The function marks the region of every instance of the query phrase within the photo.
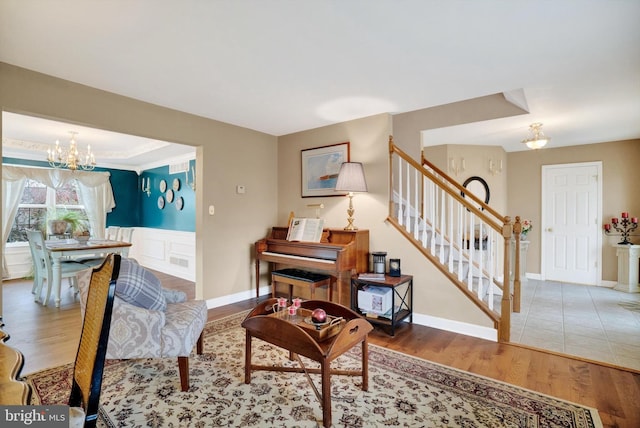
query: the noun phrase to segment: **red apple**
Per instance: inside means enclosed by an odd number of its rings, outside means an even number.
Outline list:
[[[327,316],[326,312],[322,309],[321,308],[317,308],[312,311],[312,313],[311,318],[314,323],[322,323],[326,322]]]

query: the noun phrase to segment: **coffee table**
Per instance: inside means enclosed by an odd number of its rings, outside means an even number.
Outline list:
[[[304,321],[304,317],[300,316],[293,320],[278,316],[273,309],[277,304],[277,299],[271,298],[261,303],[248,314],[242,324],[246,331],[245,370],[245,383],[250,384],[252,370],[260,370],[305,373],[322,406],[324,427],[331,427],[331,375],[362,376],[362,391],[368,391],[368,333],[374,328],[364,318],[348,308],[335,303],[321,300],[311,300],[302,302],[300,311],[307,313],[316,308],[322,308],[333,318],[338,318],[339,322],[324,326],[319,330]],[[251,364],[251,344],[254,337],[289,351],[291,360],[297,359],[299,367],[270,366]],[[362,355],[361,370],[331,370],[331,362],[358,344],[362,345]],[[320,369],[306,368],[298,355],[304,356],[319,363]],[[321,373],[321,394],[317,390],[308,373]]]

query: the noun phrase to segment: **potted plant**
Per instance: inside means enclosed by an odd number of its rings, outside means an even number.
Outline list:
[[[88,225],[88,220],[85,214],[79,211],[65,210],[61,212],[56,212],[55,216],[49,221],[50,229],[52,234],[61,234],[70,233],[75,236],[89,236]]]

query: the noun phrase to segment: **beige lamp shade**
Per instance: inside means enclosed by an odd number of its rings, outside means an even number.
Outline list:
[[[349,206],[347,211],[348,215],[348,225],[343,229],[348,230],[357,230],[353,223],[354,221],[353,215],[355,211],[353,207],[353,192],[366,192],[368,191],[362,163],[356,162],[344,162],[341,166],[337,180],[335,190],[348,192],[349,202]]]
[[[344,162],[341,166],[337,180],[335,191],[360,192],[366,192],[368,191],[362,163],[358,162]]]

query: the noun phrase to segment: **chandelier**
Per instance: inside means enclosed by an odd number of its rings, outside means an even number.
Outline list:
[[[522,143],[524,143],[531,149],[539,149],[545,146],[552,138],[545,136],[542,130],[542,123],[532,123],[529,129],[530,133],[529,137],[523,140]]]
[[[76,132],[70,131],[71,137],[69,144],[69,148],[65,149],[61,147],[59,140],[56,140],[55,147],[47,148],[47,160],[50,166],[57,168],[67,168],[74,171],[80,168],[84,170],[93,170],[96,164],[94,155],[89,144],[86,153],[80,156],[75,138],[78,133]]]

